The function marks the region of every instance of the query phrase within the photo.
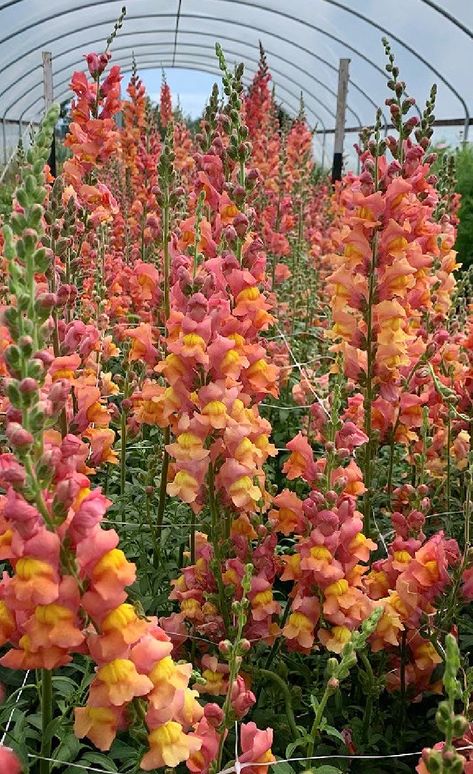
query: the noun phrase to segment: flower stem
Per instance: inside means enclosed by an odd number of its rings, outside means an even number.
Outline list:
[[[369,659],[365,653],[361,651],[360,656],[369,679],[369,685],[363,717],[362,730],[362,738],[364,743],[368,743],[370,734],[373,706],[373,693],[375,680],[373,671]]]
[[[155,543],[159,552],[161,543],[162,523],[163,523],[165,507],[167,482],[169,463],[169,455],[165,447],[170,443],[170,427],[165,427],[163,435],[163,454],[160,480],[158,505],[156,523],[156,536]]]
[[[319,729],[323,716],[324,711],[329,698],[332,694],[332,690],[328,683],[327,684],[323,696],[317,708],[316,714],[311,728],[310,735],[311,739],[307,747],[307,758],[308,760],[313,756],[316,740],[319,735]]]
[[[127,417],[126,412],[122,409],[120,421],[121,448],[120,453],[120,498],[122,514],[122,521],[125,521],[125,497],[126,475],[127,427]]]
[[[163,295],[164,321],[165,326],[170,315],[170,256],[169,249],[170,227],[170,183],[172,176],[172,165],[166,153],[165,157],[166,161],[161,178],[161,184],[163,196],[162,213],[162,240],[163,262]],[[165,447],[170,444],[170,427],[165,427],[163,435],[163,449],[156,528],[155,543],[159,553],[161,544],[162,526],[164,516],[169,462],[169,455]],[[163,162],[165,152],[169,148],[166,144],[163,153]],[[168,133],[170,144],[172,135]]]
[[[403,631],[401,637],[400,660],[400,696],[401,700],[400,717],[400,737],[403,741],[405,731],[406,713],[406,701],[407,697],[406,684],[406,674],[407,652],[407,635],[406,631]]]
[[[286,715],[290,729],[292,735],[296,738],[300,736],[300,734],[296,724],[292,704],[292,698],[288,686],[281,677],[269,669],[261,668],[258,669],[258,673],[261,677],[265,677],[273,682],[280,690],[284,698],[285,709]]]
[[[209,465],[208,480],[208,487],[209,505],[211,517],[211,528],[212,542],[214,551],[215,569],[214,573],[218,591],[220,611],[223,618],[226,634],[228,635],[230,627],[230,620],[225,593],[225,589],[222,578],[221,569],[222,558],[221,554],[220,525],[218,508],[215,496],[215,476],[213,464]]]
[[[45,759],[51,758],[51,743],[52,739],[50,727],[53,717],[53,703],[52,680],[52,674],[50,670],[41,669],[41,704],[42,726],[42,741],[40,753],[42,759],[39,764],[39,770],[40,774],[50,774],[50,761]]]
[[[364,531],[367,537],[371,537],[371,502],[373,455],[372,422],[372,413],[374,370],[373,311],[376,283],[377,234],[375,234],[372,247],[372,258],[370,268],[366,317],[367,331],[366,337],[367,359],[366,384],[364,399],[364,430],[368,438],[365,455],[364,466],[364,484],[366,488],[364,500]]]

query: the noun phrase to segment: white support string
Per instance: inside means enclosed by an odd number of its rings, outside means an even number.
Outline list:
[[[282,410],[302,410],[311,408],[315,404],[308,404],[291,406],[276,404],[264,403],[260,403],[259,405],[275,409]],[[320,403],[321,400],[317,395],[317,399]],[[325,407],[323,411],[326,411]]]
[[[96,772],[98,774],[117,774],[116,769],[101,769],[93,767],[89,765],[85,765],[64,761],[29,753],[27,757],[40,761],[47,761],[54,764],[59,763],[65,766],[75,768],[92,772]]]
[[[306,756],[283,759],[278,759],[271,762],[246,762],[242,763],[238,761],[238,770],[235,761],[235,764],[220,771],[218,774],[238,774],[244,769],[250,767],[267,767],[285,763],[312,761],[325,761],[348,760],[352,761],[361,760],[380,760],[399,759],[411,757],[421,757],[423,751],[414,751],[416,752],[396,753],[381,755],[382,754],[363,755],[351,755],[335,754],[315,756]],[[473,745],[454,748],[459,752],[473,750]]]
[[[240,774],[242,768],[242,764],[240,763],[239,756],[239,740],[238,725],[238,721],[235,720],[235,759],[234,768],[235,774]]]
[[[378,535],[381,541],[387,557],[389,556],[389,554],[387,544],[385,538],[386,536],[383,535],[377,522],[376,517],[373,510],[371,514],[375,527],[378,533]],[[388,535],[390,534],[389,532]]]
[[[235,723],[236,728],[235,757],[235,761],[233,765],[222,770],[217,774],[240,774],[242,770],[251,767],[268,767],[286,763],[312,761],[325,761],[348,760],[353,761],[360,760],[380,760],[378,761],[400,759],[412,757],[420,758],[423,751],[418,751],[402,753],[362,755],[351,755],[335,754],[315,756],[305,756],[283,759],[277,759],[271,762],[245,762],[241,763],[238,757],[238,736],[237,723]],[[28,754],[28,757],[39,761],[43,760],[53,763],[60,763],[64,766],[90,771],[99,774],[117,774],[116,770],[108,769],[100,769],[87,765],[79,764],[55,759],[34,754]],[[461,752],[473,750],[473,745],[468,745],[455,748],[457,752]]]
[[[202,527],[209,526],[208,524],[200,523],[182,523],[178,522],[172,523],[165,523],[158,525],[141,524],[136,522],[124,522],[107,519],[103,519],[101,523],[107,524],[118,528],[125,526],[148,530],[151,531],[157,528],[160,529],[182,527],[188,527],[186,528],[195,527],[197,528]]]
[[[4,745],[5,740],[12,722],[16,707],[17,706],[13,706],[10,714],[1,740],[0,745]],[[26,670],[24,677],[23,682],[16,698],[16,704],[20,701],[22,694],[25,689],[30,672],[30,670]]]
[[[309,331],[300,331],[293,333],[287,333],[285,334],[287,338],[296,338],[300,336],[322,339],[318,334],[313,331],[322,331],[327,330],[320,326],[315,326]],[[273,336],[267,337],[261,337],[261,341],[270,341],[284,338],[283,337],[283,334],[279,333]]]
[[[294,354],[291,348],[284,332],[276,325],[276,327],[280,334],[290,355],[294,362],[294,365],[299,371],[304,380],[307,381],[308,386],[310,390],[319,404],[322,408],[326,415],[329,416],[329,413],[326,408],[323,401],[317,393],[307,377],[304,373],[300,364]]]

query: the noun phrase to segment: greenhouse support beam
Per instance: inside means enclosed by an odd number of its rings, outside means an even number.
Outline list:
[[[2,131],[3,153],[3,161],[6,166],[7,163],[7,148],[6,129],[5,120],[3,117],[2,122]]]
[[[279,35],[271,30],[238,20],[231,23],[235,26],[240,27],[269,36],[275,39],[289,44],[304,53],[316,59],[328,67],[334,72],[338,69],[329,60],[324,58],[307,48],[303,47],[300,43],[289,40],[285,36]],[[150,14],[127,14],[127,22],[140,20],[144,18],[149,19],[154,19],[173,18],[175,14],[165,13],[154,13]],[[15,58],[10,60],[8,66],[9,68],[21,61],[27,56],[39,50],[39,46],[34,46]],[[353,88],[363,96],[373,107],[376,110],[378,106],[365,90],[360,87],[358,83],[351,81]],[[195,14],[181,13],[179,17],[200,22],[207,18],[199,14]],[[43,41],[43,45],[47,45],[61,41],[67,37],[63,33]],[[370,61],[367,57],[363,57],[371,66],[385,78],[385,74],[382,69]],[[11,89],[11,83],[8,83],[4,73],[5,88],[0,91],[0,98]],[[100,22],[100,26],[112,26],[115,20],[115,16]],[[75,27],[74,33],[90,30],[90,23],[82,27]],[[351,48],[345,41],[338,38],[336,40],[357,54],[356,50]],[[218,22],[226,22],[227,20],[221,17],[213,16],[212,20]],[[324,34],[329,34],[310,24],[310,27]],[[57,50],[56,59],[64,53]],[[420,118],[421,113],[417,105],[415,106]],[[122,35],[135,34],[135,33],[122,33]],[[383,111],[383,119],[386,123],[385,115]],[[298,21],[293,17],[288,17],[295,21]],[[4,115],[9,111],[8,107]],[[241,39],[241,34],[237,39]],[[104,0],[105,3],[110,0]]]
[[[464,128],[465,124],[465,118],[455,118],[453,119],[435,119],[432,125],[435,127],[459,127]],[[357,126],[353,126],[345,127],[345,134],[354,133],[359,133],[366,125],[359,125]],[[336,128],[330,128],[328,129],[319,129],[317,133],[331,135],[336,133]],[[390,130],[397,128],[392,124],[388,124],[386,128]],[[470,117],[468,121],[470,127],[473,125],[473,118]]]
[[[45,108],[45,112],[47,113],[53,103],[53,84],[52,61],[52,53],[48,51],[42,51],[43,73],[44,98]],[[51,173],[56,178],[56,151],[55,128],[52,135],[51,149],[48,162]]]
[[[337,97],[336,122],[334,144],[334,148],[332,172],[332,183],[341,179],[343,162],[343,151],[345,128],[347,97],[350,59],[341,57],[339,65],[338,92]]]

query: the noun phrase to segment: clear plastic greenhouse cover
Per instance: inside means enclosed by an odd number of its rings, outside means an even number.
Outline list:
[[[473,112],[473,82],[470,72],[473,55],[473,1],[465,0],[301,0],[128,0],[126,21],[113,47],[113,60],[129,71],[134,53],[139,69],[176,67],[217,73],[214,43],[220,40],[229,61],[244,61],[248,79],[257,67],[259,40],[264,45],[279,100],[290,112],[297,112],[302,91],[309,121],[321,130],[334,128],[338,62],[340,57],[351,58],[347,125],[356,126],[372,123],[376,106],[383,103],[385,90],[381,36],[388,35],[403,73],[408,75],[408,89],[419,98],[426,96],[433,81],[438,84],[437,118],[467,121]],[[13,125],[20,128],[38,120],[44,108],[41,51],[53,52],[54,98],[63,102],[70,94],[68,85],[73,70],[81,66],[83,53],[101,49],[124,2],[105,0],[8,0],[0,4],[0,71],[0,115],[4,138],[11,135]]]

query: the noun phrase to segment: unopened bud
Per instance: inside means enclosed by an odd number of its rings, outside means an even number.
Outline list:
[[[6,435],[10,445],[14,449],[25,450],[33,444],[34,439],[31,433],[24,428],[20,423],[12,422],[7,425],[6,431]]]
[[[57,304],[57,297],[55,293],[40,293],[36,299],[36,303],[39,309],[43,310],[48,311],[54,308]]]
[[[36,392],[39,388],[38,384],[36,380],[30,377],[25,377],[27,378],[22,379],[19,385],[19,389],[21,393],[26,394],[30,394]]]

